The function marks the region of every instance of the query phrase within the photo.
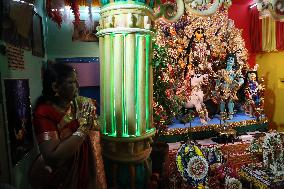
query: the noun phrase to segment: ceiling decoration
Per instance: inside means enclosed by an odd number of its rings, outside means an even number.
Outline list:
[[[127,1],[130,3],[145,4],[151,8],[158,7],[159,11],[154,17],[157,18],[163,15],[165,20],[172,21],[177,21],[185,12],[194,14],[200,16],[205,17],[210,16],[215,13],[220,7],[227,8],[232,4],[232,0],[175,0],[176,4],[174,8],[172,4],[163,4],[159,1],[155,0],[137,0],[133,1]],[[92,15],[91,7],[98,6],[102,6],[104,7],[108,5],[112,4],[116,2],[122,2],[119,0],[62,0],[46,0],[46,9],[48,17],[53,21],[60,27],[63,21],[62,18],[62,13],[59,11],[65,7],[63,6],[70,6],[75,18],[74,23],[75,25],[79,23],[80,19],[79,6],[85,6],[89,7],[89,13],[91,17]]]
[[[273,19],[281,21],[284,21],[284,0],[258,0],[257,3],[257,8],[260,13],[260,18],[269,17],[270,15]]]
[[[223,6],[227,8],[230,6],[231,6],[232,2],[231,0],[212,0],[214,1],[208,0],[186,0],[184,1],[186,10],[188,13],[192,13],[199,16],[210,16],[214,14],[219,8],[219,7]]]

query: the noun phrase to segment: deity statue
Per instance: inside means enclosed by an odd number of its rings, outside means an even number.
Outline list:
[[[194,64],[195,69],[202,73],[209,73],[206,71],[210,70],[211,71],[212,70],[211,63],[209,58],[211,53],[210,50],[210,46],[206,41],[205,33],[203,28],[198,28],[196,29],[195,29],[192,36],[191,37],[187,46],[184,50],[184,52],[180,54],[178,58],[180,62],[183,62],[187,64],[183,67],[185,67],[185,72],[183,73],[187,73],[187,68],[190,64]]]
[[[195,108],[199,116],[200,120],[202,124],[207,124],[208,120],[209,122],[208,112],[205,105],[203,101],[204,95],[204,94],[201,87],[208,79],[208,74],[197,74],[193,71],[190,72],[190,83],[189,81],[191,91],[189,96],[186,97],[186,101],[184,105],[185,108]]]
[[[244,106],[245,112],[245,113],[251,116],[252,117],[259,117],[263,110],[264,100],[263,96],[264,86],[258,81],[257,72],[257,66],[259,65],[256,65],[254,69],[252,71],[248,71],[246,76],[245,89],[245,93],[246,101]]]
[[[218,77],[216,81],[217,96],[219,97],[220,105],[220,111],[221,119],[223,120],[229,118],[227,119],[232,119],[234,114],[234,109],[235,101],[238,100],[237,96],[237,92],[240,87],[244,82],[243,76],[241,72],[241,68],[237,68],[237,58],[235,54],[229,53],[226,58],[226,68],[219,71],[218,73]]]

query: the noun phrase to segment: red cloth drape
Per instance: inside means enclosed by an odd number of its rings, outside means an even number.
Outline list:
[[[250,28],[250,33],[251,51],[252,53],[256,53],[260,52],[262,48],[261,31],[261,20],[259,18],[259,13],[256,7],[250,9],[250,19],[251,23]]]
[[[277,50],[284,50],[284,22],[280,22],[278,20],[276,23],[276,46]]]

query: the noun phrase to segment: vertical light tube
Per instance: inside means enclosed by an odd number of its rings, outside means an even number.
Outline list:
[[[100,101],[101,101],[100,104],[101,118],[100,122],[101,126],[101,131],[104,135],[106,132],[106,119],[105,114],[106,116],[105,107],[105,82],[106,84],[105,78],[106,74],[105,73],[105,53],[104,41],[104,37],[99,37],[100,56],[100,98],[101,96]]]
[[[112,136],[116,136],[116,125],[115,114],[116,109],[115,106],[115,102],[114,95],[115,97],[114,91],[115,93],[114,79],[115,81],[114,72],[114,38],[115,34],[111,34],[110,37],[110,47],[112,47],[108,50],[110,50],[110,68],[109,72],[110,88],[110,99],[109,97],[110,104],[110,108],[111,130],[111,134]]]
[[[122,82],[122,101],[123,105],[122,109],[123,123],[122,121],[123,129],[123,135],[124,137],[128,137],[128,123],[126,113],[126,103],[125,99],[126,92],[125,94],[126,78],[126,73],[127,73],[125,69],[126,65],[125,67],[127,57],[125,56],[127,55],[126,50],[126,34],[123,34],[123,45],[124,49],[123,54],[123,62],[122,66],[123,66],[122,70],[122,74],[123,78],[121,82]]]
[[[138,42],[139,35],[136,34],[135,37],[135,71],[134,69],[135,77],[135,121],[135,135],[138,136],[139,136],[140,133],[139,128],[140,113],[139,110],[139,93],[138,89],[139,73],[138,66],[139,68],[139,40]]]
[[[146,133],[146,97],[145,93],[146,89],[146,69],[145,64],[146,60],[146,56],[145,52],[146,48],[146,44],[145,35],[143,35],[137,34],[136,38],[137,42],[137,48],[136,46],[137,51],[136,58],[136,62],[137,70],[136,68],[137,74],[136,72],[137,80],[136,87],[137,95],[136,93],[137,100],[136,104],[137,110],[137,116],[136,135],[139,136]]]
[[[111,69],[111,51],[112,53],[111,40],[110,35],[105,35],[104,40],[104,46],[105,44],[104,53],[104,65],[105,63],[104,70],[105,68],[104,73],[105,74],[104,79],[105,83],[103,84],[104,86],[104,109],[106,125],[106,133],[109,134],[107,135],[112,134],[112,120],[111,101],[114,99],[111,99],[111,87],[112,89],[111,82],[111,77],[110,75],[112,74]]]
[[[150,129],[154,128],[153,123],[153,103],[152,105],[153,99],[153,71],[151,63],[152,56],[152,52],[151,48],[152,49],[151,37],[150,35],[149,49],[149,53],[150,55],[149,60],[150,62],[149,67],[148,71],[149,69],[149,81],[148,86],[149,84],[149,90],[148,95],[149,93],[149,99],[148,97],[149,101],[149,127]]]
[[[124,51],[124,35],[120,34],[116,34],[114,37],[113,44],[115,50],[114,51],[114,58],[113,62],[114,72],[114,99],[115,105],[114,103],[115,111],[115,119],[117,136],[121,138],[123,134],[124,120],[123,91],[123,77]]]
[[[145,73],[146,77],[145,86],[145,105],[146,105],[145,109],[146,129],[146,133],[148,131],[150,127],[149,124],[149,117],[150,111],[149,107],[152,105],[148,104],[153,102],[149,102],[149,68],[150,70],[149,65],[150,61],[149,59],[150,55],[149,57],[150,50],[149,52],[151,40],[151,36],[149,34],[145,36],[146,40],[145,53]]]
[[[136,128],[135,103],[135,47],[135,34],[130,33],[132,34],[127,34],[125,40],[125,52],[126,50],[125,59],[125,100],[126,118],[127,122],[125,123],[128,129],[128,134],[134,136],[136,132]]]

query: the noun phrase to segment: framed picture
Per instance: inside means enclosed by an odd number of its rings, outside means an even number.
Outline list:
[[[1,9],[3,13],[0,13],[0,23],[1,21],[0,28],[1,36],[0,38],[7,43],[8,43],[26,50],[30,51],[32,48],[32,43],[31,45],[32,38],[31,34],[32,22],[33,10],[32,6],[31,6],[27,4],[15,1],[11,1],[3,0],[5,6]],[[1,4],[0,2],[0,6],[1,8]]]
[[[44,40],[43,31],[42,20],[41,16],[36,13],[35,13],[33,17],[33,21],[32,40],[32,53],[34,56],[43,57],[44,57],[45,53],[44,44]]]
[[[5,28],[5,25],[7,28],[8,26],[4,24],[6,24],[6,20],[8,16],[9,18],[10,1],[8,0],[1,0],[0,3],[0,24],[1,22],[0,27],[0,39],[3,39],[3,35],[2,37],[3,34],[2,34]]]
[[[97,36],[95,35],[97,32],[96,28],[99,24],[99,22],[97,21],[94,22],[94,25],[92,30],[89,30],[86,26],[85,20],[80,20],[80,22],[79,24],[74,26],[74,31],[72,37],[72,41],[76,41],[91,42],[98,42],[99,40]]]
[[[31,107],[30,98],[29,79],[4,79],[5,94],[7,111],[8,128],[10,144],[11,154],[11,159],[14,166],[18,161],[22,159],[33,146],[33,137],[31,115]]]

